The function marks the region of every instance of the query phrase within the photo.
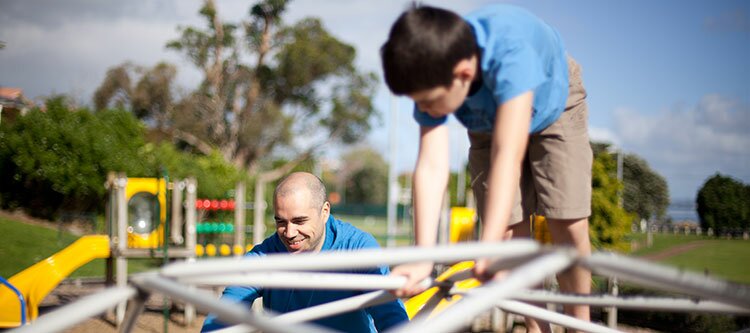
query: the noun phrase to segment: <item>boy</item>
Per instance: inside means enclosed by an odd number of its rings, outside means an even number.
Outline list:
[[[589,255],[588,218],[590,214],[592,154],[587,133],[587,108],[578,65],[568,57],[558,32],[535,16],[519,7],[490,4],[462,18],[450,11],[424,6],[409,9],[397,19],[381,52],[386,83],[395,94],[408,96],[415,101],[414,117],[420,125],[420,146],[413,179],[416,245],[426,247],[435,245],[440,206],[449,175],[447,115],[452,114],[467,128],[470,141],[469,166],[472,176],[472,184],[483,226],[481,242],[501,241],[510,237],[530,237],[530,213],[537,213],[546,216],[554,244],[574,246],[582,256]],[[407,296],[423,291],[417,282],[431,274],[432,263],[395,267],[392,274],[407,276],[409,283],[396,295]],[[576,267],[558,275],[561,291],[583,294],[590,293],[590,271]],[[588,306],[566,306],[566,312],[580,319],[589,320]],[[487,260],[479,260],[474,267],[474,275],[486,281]]]

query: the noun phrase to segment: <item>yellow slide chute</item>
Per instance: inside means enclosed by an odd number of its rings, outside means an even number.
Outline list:
[[[66,248],[18,273],[8,280],[24,297],[26,304],[26,318],[27,322],[35,319],[38,315],[38,306],[44,298],[48,294],[66,277],[81,266],[96,258],[106,258],[110,256],[109,236],[104,235],[92,235],[82,237]],[[16,327],[21,325],[21,306],[17,295],[7,287],[0,285],[0,327]]]

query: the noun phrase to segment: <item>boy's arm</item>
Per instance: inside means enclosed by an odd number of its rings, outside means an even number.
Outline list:
[[[436,245],[437,226],[444,193],[448,183],[449,161],[448,162],[449,133],[446,124],[434,127],[421,127],[419,152],[413,177],[414,231],[417,247],[430,247]],[[401,265],[394,268],[392,274],[407,276],[407,282],[405,286],[393,294],[400,297],[414,295],[426,289],[418,284],[432,273],[432,262]]]
[[[490,170],[488,176],[488,191],[486,200],[481,241],[486,242],[500,241],[504,239],[509,223],[518,221],[509,221],[515,194],[519,185],[522,164],[528,143],[533,101],[533,91],[528,91],[503,103],[498,109],[493,132],[491,153]],[[487,260],[479,260],[474,270],[475,275],[481,279],[487,279],[486,272]]]

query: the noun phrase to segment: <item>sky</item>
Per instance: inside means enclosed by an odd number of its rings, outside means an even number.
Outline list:
[[[705,180],[718,172],[750,185],[750,18],[750,1],[641,0],[623,1],[573,1],[529,0],[503,2],[523,6],[557,29],[563,37],[568,51],[582,66],[590,113],[590,132],[592,139],[611,143],[626,153],[637,154],[668,181],[672,200],[693,200]],[[145,67],[165,60],[178,66],[178,85],[187,92],[199,83],[201,76],[179,53],[164,48],[167,42],[179,36],[178,26],[203,26],[198,10],[203,2],[194,0],[124,1],[65,0],[0,0],[0,40],[6,44],[0,52],[0,86],[22,88],[26,97],[37,99],[53,94],[67,93],[81,103],[90,105],[93,92],[102,81],[107,69],[127,61]],[[402,0],[297,0],[291,2],[283,18],[289,24],[310,16],[318,17],[333,35],[356,48],[358,69],[375,73],[382,80],[373,101],[380,116],[363,145],[374,147],[389,160],[392,155],[399,171],[413,169],[417,151],[418,128],[410,115],[414,104],[404,98],[393,99],[383,83],[378,50],[387,37],[389,27],[410,2]],[[216,0],[220,17],[229,23],[246,19],[252,1]],[[455,121],[451,121],[451,160],[454,168],[464,162],[468,142],[464,131]],[[421,3],[447,8],[463,14],[493,1],[467,0],[462,1],[434,0]],[[395,123],[397,148],[394,154],[389,149],[388,127]],[[335,148],[325,158],[335,159]]]

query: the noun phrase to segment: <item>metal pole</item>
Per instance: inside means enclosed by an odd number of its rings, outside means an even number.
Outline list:
[[[41,316],[35,320],[32,324],[24,326],[8,331],[8,333],[34,333],[61,332],[91,317],[104,312],[109,308],[125,301],[136,294],[136,289],[131,287],[119,288],[119,287],[110,288],[98,293],[86,296],[70,304]]]
[[[116,255],[116,286],[123,289],[127,283],[127,259],[124,254],[127,247],[127,206],[125,190],[127,185],[127,179],[122,173],[117,180],[116,188],[117,190],[117,236],[115,243],[118,251],[113,251]],[[116,317],[116,325],[120,325],[124,318],[126,306],[126,302],[123,301],[117,305],[115,313]]]
[[[256,315],[244,308],[228,302],[218,300],[211,293],[205,293],[187,289],[171,280],[163,278],[153,274],[142,274],[144,275],[133,276],[131,281],[142,288],[161,293],[193,304],[199,309],[215,314],[219,320],[226,323],[245,324],[261,329],[265,332],[272,333],[277,332],[282,333],[311,332],[326,333],[334,331],[314,325],[306,324],[299,324],[280,325],[263,316]]]
[[[464,298],[459,302],[444,311],[438,316],[432,318],[428,321],[418,322],[396,330],[402,333],[432,332],[436,333],[443,332],[452,332],[460,330],[465,322],[465,318],[472,318],[488,309],[492,308],[498,300],[507,298],[519,289],[530,288],[543,281],[546,276],[560,272],[570,266],[575,255],[572,250],[564,251],[563,250],[547,254],[512,271],[503,280],[490,282],[474,290],[477,291]]]
[[[260,174],[256,179],[255,186],[254,203],[253,207],[254,211],[253,232],[253,245],[259,244],[263,241],[264,237],[264,232],[265,227],[264,222],[264,217],[266,205],[265,203],[264,196],[265,182],[262,180]]]
[[[210,286],[220,286],[233,285],[252,286],[268,288],[320,289],[329,290],[394,290],[402,287],[407,279],[402,276],[385,276],[377,274],[349,274],[327,273],[287,272],[262,272],[260,273],[251,273],[214,276],[205,276],[178,278],[178,282],[183,283]]]
[[[143,312],[145,308],[145,304],[150,295],[151,294],[141,291],[140,291],[130,300],[130,304],[126,313],[123,323],[120,327],[119,332],[124,333],[128,333],[132,331],[138,318]]]
[[[603,307],[612,306],[622,308],[657,311],[674,312],[717,313],[746,315],[750,314],[750,309],[743,308],[713,301],[679,298],[659,297],[628,296],[624,298],[608,295],[599,295],[585,296],[558,294],[545,291],[533,290],[526,290],[513,295],[511,299],[527,302],[536,302],[577,305],[587,305]]]
[[[390,106],[389,143],[389,163],[388,178],[387,233],[387,247],[392,247],[396,246],[395,238],[396,230],[397,208],[397,203],[399,190],[399,186],[397,178],[397,161],[398,151],[397,147],[398,135],[396,128],[398,124],[398,104],[395,96],[391,93],[390,100]]]
[[[740,285],[688,272],[681,271],[677,269],[658,265],[641,260],[626,257],[610,253],[596,253],[587,258],[583,258],[582,263],[592,270],[602,274],[614,276],[643,285],[700,297],[704,297],[744,308],[750,308],[750,287]]]
[[[241,260],[237,260],[233,258],[223,258],[193,263],[173,263],[160,269],[163,276],[174,276],[218,275],[230,273],[255,272],[279,270],[292,271],[317,270],[338,270],[376,267],[422,261],[433,261],[439,263],[449,263],[485,257],[501,257],[503,261],[516,257],[529,255],[539,250],[540,246],[536,242],[526,239],[504,241],[499,243],[469,243],[423,248],[370,249],[357,251],[335,252],[305,253],[296,255],[280,254],[270,254],[266,256]]]
[[[237,183],[235,193],[235,199],[234,222],[235,226],[234,233],[234,246],[239,246],[244,250],[233,254],[236,256],[242,256],[244,251],[245,245],[245,194],[246,188],[245,183],[241,181]]]
[[[182,212],[183,206],[183,200],[182,195],[185,188],[185,180],[172,183],[172,189],[171,230],[171,241],[177,245],[181,245],[184,243],[184,239],[182,231],[183,229],[183,216]]]
[[[197,186],[195,178],[188,178],[186,181],[185,191],[186,189],[186,199],[185,203],[186,207],[185,235],[186,241],[185,245],[188,251],[187,262],[190,263],[195,262],[196,258],[195,249],[197,243],[196,222],[197,210],[196,206]],[[184,311],[186,325],[191,326],[196,316],[196,311],[194,306],[190,303],[186,303]],[[194,286],[187,286],[191,289],[194,289]]]
[[[617,333],[621,331],[598,325],[572,317],[548,310],[543,308],[520,302],[511,300],[501,300],[496,303],[499,307],[508,312],[514,313],[528,317],[532,317],[540,320],[559,325],[564,327],[586,332],[597,333]]]

